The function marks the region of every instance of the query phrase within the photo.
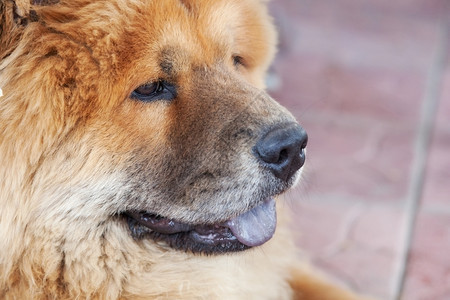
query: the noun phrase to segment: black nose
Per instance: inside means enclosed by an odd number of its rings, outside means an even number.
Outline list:
[[[278,178],[284,181],[288,181],[303,165],[305,161],[305,148],[307,144],[308,137],[305,130],[297,124],[293,123],[279,127],[275,127],[265,134],[257,143],[254,149],[255,156]]]

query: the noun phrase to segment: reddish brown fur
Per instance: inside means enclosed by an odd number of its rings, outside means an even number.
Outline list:
[[[256,205],[256,195],[267,185],[275,189],[274,183],[261,175],[249,149],[264,129],[273,124],[296,121],[291,115],[262,91],[264,74],[274,54],[275,33],[263,1],[171,0],[158,1],[126,0],[78,0],[38,1],[32,6],[27,0],[1,0],[0,5],[0,86],[5,94],[0,99],[0,276],[0,298],[5,299],[303,299],[358,299],[353,295],[328,283],[298,261],[281,204],[277,233],[274,238],[263,246],[243,252],[216,256],[207,256],[174,250],[153,240],[134,240],[118,213],[131,209],[165,213],[178,220],[196,223],[225,221]],[[140,85],[161,79],[174,81],[178,88],[177,99],[169,102],[143,103],[129,98],[130,93]],[[240,55],[242,65],[234,66],[233,55]]]

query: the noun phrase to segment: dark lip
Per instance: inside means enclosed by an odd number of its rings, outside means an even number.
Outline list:
[[[221,254],[231,252],[237,252],[252,248],[239,242],[225,223],[206,225],[191,225],[179,222],[153,214],[143,211],[138,212],[126,212],[123,215],[127,222],[130,231],[133,238],[137,240],[148,238],[158,241],[163,241],[170,247],[176,250],[189,251],[194,253],[213,254]]]

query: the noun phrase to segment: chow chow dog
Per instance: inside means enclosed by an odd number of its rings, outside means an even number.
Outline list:
[[[307,135],[291,114],[264,92],[264,74],[274,54],[276,35],[264,0],[0,0],[0,86],[3,92],[0,104],[0,299],[361,299],[355,295],[328,282],[298,260],[283,207],[274,200],[298,181],[305,158]]]

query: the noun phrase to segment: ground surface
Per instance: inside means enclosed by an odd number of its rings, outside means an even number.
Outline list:
[[[294,214],[294,225],[299,233],[297,244],[305,249],[313,262],[356,290],[377,296],[382,299],[427,300],[450,300],[450,57],[450,0],[274,0],[269,4],[280,31],[280,52],[274,65],[269,83],[272,95],[291,110],[310,135],[307,158],[306,178],[297,188],[285,197]],[[411,244],[407,237],[412,233]]]

